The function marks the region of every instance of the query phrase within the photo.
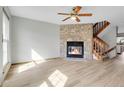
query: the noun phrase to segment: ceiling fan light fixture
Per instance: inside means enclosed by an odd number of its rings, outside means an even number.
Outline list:
[[[85,17],[92,16],[92,13],[79,13],[82,7],[80,6],[75,6],[77,7],[73,7],[71,12],[69,13],[57,13],[60,15],[65,15],[69,16],[64,19],[61,21],[65,21],[69,19],[75,20],[76,22],[80,22],[80,17],[84,16]]]
[[[72,21],[73,20],[76,20],[76,16],[71,16]]]

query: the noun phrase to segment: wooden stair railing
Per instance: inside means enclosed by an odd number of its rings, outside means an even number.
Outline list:
[[[103,54],[107,54],[117,48],[115,47],[117,46],[115,46],[111,48],[103,53]]]
[[[105,55],[104,54],[107,50],[109,46],[108,45],[108,44],[101,39],[97,37],[94,37],[93,40],[93,45],[94,47],[93,52],[96,57],[101,60],[101,58],[102,60]]]
[[[96,23],[93,27],[93,35],[96,36],[103,31],[104,31],[104,30],[110,23],[107,21],[104,21]]]
[[[98,59],[102,60],[104,58],[109,47],[109,45],[104,41],[98,37],[98,33],[99,35],[103,30],[104,32],[104,30],[110,23],[107,21],[101,21],[103,22],[99,22],[95,24],[94,23],[93,30],[93,52],[94,54],[97,58]],[[108,50],[108,52],[109,52],[109,51]]]

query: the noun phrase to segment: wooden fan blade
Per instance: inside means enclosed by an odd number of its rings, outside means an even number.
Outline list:
[[[57,13],[60,15],[69,15],[71,14],[65,13]]]
[[[78,14],[78,16],[92,16],[92,13],[85,13],[83,14]]]
[[[79,22],[80,22],[80,19],[77,17],[76,16],[76,21]]]
[[[64,19],[61,21],[65,21],[71,17],[68,17]]]
[[[77,14],[81,9],[83,7],[79,6],[76,6],[74,10]]]

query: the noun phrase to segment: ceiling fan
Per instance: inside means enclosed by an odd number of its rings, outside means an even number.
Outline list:
[[[80,17],[84,16],[84,17],[88,16],[92,16],[92,13],[85,13],[79,14],[80,11],[82,7],[81,6],[77,6],[72,8],[72,12],[70,13],[57,13],[60,15],[67,15],[69,16],[61,21],[66,21],[66,20],[71,18],[72,19],[78,21],[76,22],[80,22],[79,16]]]

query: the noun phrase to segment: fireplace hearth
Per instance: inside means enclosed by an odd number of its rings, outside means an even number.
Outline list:
[[[68,41],[67,44],[67,57],[72,58],[83,58],[84,54],[84,43],[83,42],[75,41]]]

